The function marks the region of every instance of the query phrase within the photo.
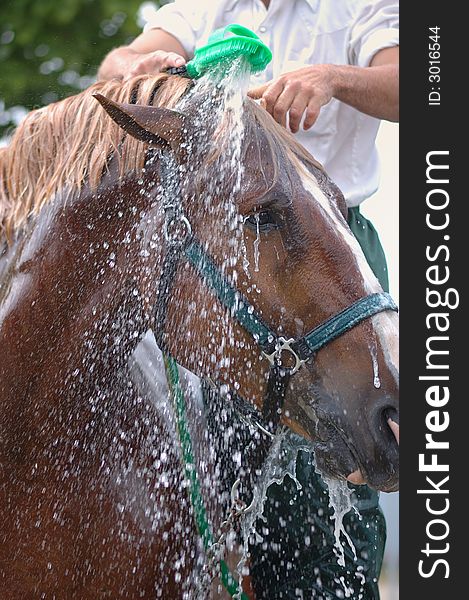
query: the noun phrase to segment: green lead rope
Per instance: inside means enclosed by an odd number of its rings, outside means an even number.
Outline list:
[[[182,453],[185,475],[189,483],[191,503],[194,511],[194,518],[198,532],[203,542],[204,548],[207,552],[213,544],[213,537],[204,504],[199,480],[198,480],[190,433],[187,423],[187,419],[184,395],[180,384],[178,367],[176,361],[169,355],[163,354],[164,362],[168,384],[175,408],[178,433]],[[238,585],[225,561],[220,560],[220,578],[223,585],[232,598],[238,593]],[[243,591],[240,596],[241,600],[250,600]]]

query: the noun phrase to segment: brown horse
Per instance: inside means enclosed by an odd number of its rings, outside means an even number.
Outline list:
[[[2,599],[195,598],[196,575],[203,561],[177,446],[157,408],[129,375],[129,359],[146,330],[153,328],[160,344],[185,368],[224,386],[262,410],[272,371],[291,374],[283,383],[281,422],[317,445],[317,460],[328,473],[385,490],[398,488],[398,448],[387,420],[397,413],[397,314],[386,309],[373,310],[308,357],[274,345],[272,368],[266,358],[270,337],[260,350],[258,333],[250,331],[262,321],[274,335],[297,339],[353,304],[382,291],[346,223],[344,198],[311,156],[265,112],[249,99],[244,102],[242,145],[231,155],[231,171],[225,168],[233,122],[229,110],[219,122],[204,122],[200,107],[204,102],[183,78],[163,75],[96,84],[89,91],[29,114],[0,156],[0,585]],[[216,274],[215,281],[184,254],[167,271],[168,239],[186,236],[190,230]],[[204,497],[216,530],[226,507],[218,506],[218,491]],[[204,492],[217,489],[217,459],[207,459]],[[259,321],[242,326],[239,297],[249,309]],[[279,363],[286,352],[302,366],[296,370]],[[239,294],[231,306],[222,300],[235,289]],[[92,96],[96,92],[116,125]],[[183,113],[172,110],[185,95]]]

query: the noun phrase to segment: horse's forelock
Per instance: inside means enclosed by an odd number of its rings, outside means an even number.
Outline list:
[[[246,106],[248,112],[265,133],[270,144],[280,145],[280,147],[287,148],[293,152],[304,163],[317,169],[323,170],[322,165],[295,139],[293,135],[275,121],[266,110],[262,108],[255,102],[249,99]]]
[[[261,195],[267,194],[278,182],[280,178],[288,177],[288,172],[285,168],[285,162],[290,160],[289,156],[293,155],[303,163],[307,169],[316,173],[324,171],[322,165],[311,156],[303,146],[296,141],[293,135],[275,121],[266,111],[253,101],[248,99],[246,106],[250,127],[248,127],[250,142],[255,141],[258,145],[268,149],[269,157],[265,156],[265,151],[260,153],[264,161],[269,160],[272,173],[271,177],[265,181],[265,188]]]

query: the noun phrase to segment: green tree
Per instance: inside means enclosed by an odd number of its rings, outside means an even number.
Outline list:
[[[97,69],[105,54],[115,47],[128,43],[141,32],[141,28],[136,19],[143,0],[1,0],[0,5],[0,138],[18,119],[20,113],[49,103],[75,93],[89,86],[95,78]],[[152,2],[156,7],[162,2]]]

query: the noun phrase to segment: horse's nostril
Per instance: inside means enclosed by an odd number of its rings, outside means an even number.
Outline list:
[[[396,409],[392,408],[388,408],[383,411],[383,415],[386,422],[394,436],[399,446],[399,415]]]
[[[388,424],[392,432],[393,433],[398,445],[399,445],[399,425],[390,418],[388,420]]]
[[[385,418],[386,422],[389,418],[390,419],[397,424],[399,424],[399,415],[398,411],[394,408],[393,407],[389,407],[384,410]]]

